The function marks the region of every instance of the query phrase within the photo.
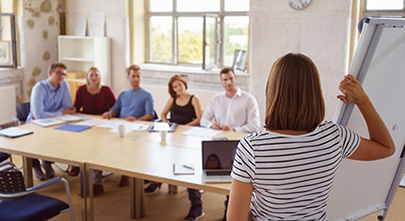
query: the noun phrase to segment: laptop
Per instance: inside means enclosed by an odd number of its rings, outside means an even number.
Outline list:
[[[232,179],[230,174],[231,174],[236,148],[240,140],[210,140],[208,141],[202,141],[202,158],[203,178],[204,182],[209,183],[231,182]]]

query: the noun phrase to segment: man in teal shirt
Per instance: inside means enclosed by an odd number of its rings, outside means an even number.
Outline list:
[[[46,79],[36,83],[32,90],[30,105],[30,112],[25,122],[28,123],[32,120],[60,116],[64,114],[74,114],[76,110],[72,105],[69,86],[67,82],[63,79],[66,75],[66,66],[62,63],[54,63],[49,67],[48,74],[48,79]],[[55,173],[51,165],[52,162],[42,160],[41,163],[45,170],[46,176],[44,174],[37,159],[33,159],[33,167],[35,174],[35,178],[39,180],[44,180],[53,177]]]

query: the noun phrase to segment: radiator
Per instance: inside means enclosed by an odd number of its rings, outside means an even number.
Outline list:
[[[0,125],[9,123],[13,122],[12,116],[16,116],[16,107],[15,109],[16,103],[16,95],[15,86],[0,86]]]

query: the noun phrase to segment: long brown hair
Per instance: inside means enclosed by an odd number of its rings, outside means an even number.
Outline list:
[[[266,109],[265,128],[272,130],[284,130],[307,131],[312,131],[324,120],[325,110],[324,99],[323,99],[319,73],[316,66],[310,58],[300,53],[289,53],[276,60],[270,71],[266,87]]]
[[[185,85],[185,89],[187,89],[188,88],[186,80],[180,75],[174,75],[169,81],[168,86],[169,88],[168,89],[169,93],[173,99],[174,98],[178,95],[177,94],[173,89],[173,82],[177,80],[181,82]]]

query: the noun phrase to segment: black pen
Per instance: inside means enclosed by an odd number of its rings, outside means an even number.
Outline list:
[[[194,170],[194,168],[187,165],[183,165],[183,167],[191,170]]]

